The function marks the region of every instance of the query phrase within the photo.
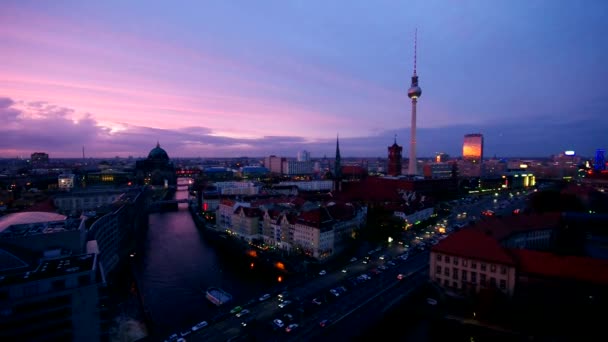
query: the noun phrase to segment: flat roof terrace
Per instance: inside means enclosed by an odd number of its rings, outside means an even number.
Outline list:
[[[64,219],[57,221],[37,222],[29,223],[15,224],[8,226],[0,226],[0,239],[6,238],[22,237],[43,234],[51,234],[77,230],[80,226],[81,220],[77,219]]]

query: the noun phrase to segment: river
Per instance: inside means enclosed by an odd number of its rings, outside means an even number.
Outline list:
[[[219,253],[213,245],[205,239],[194,223],[186,204],[179,204],[179,211],[155,213],[149,215],[149,227],[142,250],[135,261],[138,283],[145,307],[153,323],[149,330],[156,337],[164,338],[171,334],[190,329],[191,326],[203,320],[210,320],[221,310],[209,303],[205,298],[205,289],[211,286],[220,287],[233,295],[233,304],[237,305],[258,296],[274,284],[271,279],[262,279],[246,265],[245,259]],[[175,199],[187,198],[188,190],[178,186]],[[180,179],[177,184],[183,184],[184,180]]]

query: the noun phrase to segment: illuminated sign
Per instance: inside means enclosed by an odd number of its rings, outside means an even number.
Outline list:
[[[568,150],[563,153],[568,156],[573,156],[575,155],[575,151],[571,150]]]
[[[526,164],[520,164],[519,167],[523,169],[527,168],[529,166]]]

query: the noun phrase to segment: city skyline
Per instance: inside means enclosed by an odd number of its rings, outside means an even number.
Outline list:
[[[396,134],[398,145],[407,146],[409,139],[410,101],[407,96],[412,70],[413,31],[418,28],[418,74],[423,80],[425,97],[418,105],[417,155],[430,156],[439,151],[459,157],[464,134],[483,133],[485,156],[546,156],[570,149],[588,157],[607,144],[602,129],[608,126],[608,103],[602,88],[608,72],[602,65],[608,46],[600,43],[608,32],[603,16],[608,6],[600,1],[589,1],[583,6],[575,3],[467,1],[453,8],[442,0],[415,4],[348,2],[349,6],[313,1],[300,4],[271,1],[264,3],[232,5],[224,2],[186,3],[165,6],[154,2],[108,2],[98,3],[7,1],[0,12],[0,118],[8,124],[0,128],[3,139],[0,149],[0,158],[27,156],[34,152],[46,152],[57,158],[80,157],[84,145],[89,157],[144,156],[158,142],[173,157],[295,156],[300,149],[310,150],[313,158],[334,155],[336,132],[340,135],[341,153],[347,157],[384,157]]]

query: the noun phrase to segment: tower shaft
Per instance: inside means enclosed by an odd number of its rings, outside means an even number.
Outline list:
[[[410,152],[408,168],[408,175],[417,175],[417,169],[416,146],[416,118],[417,98],[412,98],[411,128]]]

